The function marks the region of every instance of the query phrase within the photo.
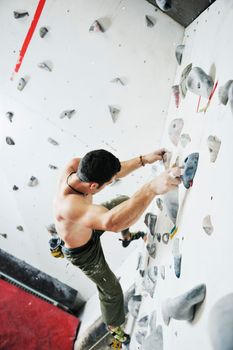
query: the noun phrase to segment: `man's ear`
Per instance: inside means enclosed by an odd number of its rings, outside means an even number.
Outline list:
[[[91,190],[95,190],[98,189],[99,185],[99,184],[95,182],[91,182],[90,184],[90,188]]]

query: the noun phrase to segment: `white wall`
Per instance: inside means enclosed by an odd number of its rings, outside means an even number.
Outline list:
[[[210,311],[215,302],[223,296],[233,291],[233,283],[232,272],[233,262],[232,247],[233,243],[232,226],[232,200],[233,196],[232,175],[233,169],[232,160],[233,138],[232,140],[233,118],[229,104],[225,106],[221,105],[218,98],[218,89],[228,80],[233,79],[233,56],[232,41],[233,19],[233,2],[226,0],[217,0],[186,29],[184,39],[185,49],[181,66],[177,68],[177,73],[173,84],[179,83],[182,70],[190,63],[203,69],[208,74],[215,68],[215,81],[219,80],[218,87],[206,113],[196,113],[198,102],[198,96],[188,92],[186,98],[182,100],[179,109],[175,108],[174,98],[171,97],[162,143],[173,152],[173,160],[179,154],[181,163],[189,153],[199,152],[200,156],[198,168],[193,186],[189,191],[183,204],[185,189],[181,184],[179,194],[180,203],[183,207],[178,224],[179,228],[177,233],[168,245],[158,244],[156,260],[150,259],[150,264],[159,266],[164,265],[166,270],[166,277],[163,281],[159,275],[153,299],[143,291],[146,296],[143,300],[138,318],[142,315],[149,314],[156,309],[157,313],[157,324],[161,324],[163,328],[164,350],[172,349],[193,350],[199,349],[212,350],[208,332],[208,319]],[[206,299],[199,309],[193,322],[171,320],[169,326],[165,325],[162,318],[161,307],[163,301],[167,298],[172,298],[182,294],[200,283],[205,283],[207,288]],[[173,118],[181,118],[185,121],[182,133],[188,133],[193,141],[184,149],[179,142],[177,148],[172,144],[168,136],[168,127]],[[182,258],[181,275],[179,279],[174,275],[172,248],[175,237],[179,239]],[[222,142],[216,163],[211,163],[207,143],[208,135],[216,135]],[[210,237],[204,231],[202,227],[202,220],[207,215],[211,215],[214,231]],[[158,233],[164,224],[164,211],[162,215],[154,204],[154,211],[160,214],[157,227]],[[132,346],[133,350],[140,348],[134,339]],[[138,282],[138,292],[142,291],[140,277]],[[201,107],[206,106],[207,100],[202,98]]]
[[[1,151],[0,155],[1,173],[1,200],[0,209],[1,215],[0,232],[6,232],[9,237],[5,240],[0,237],[2,248],[80,291],[86,300],[95,292],[95,288],[78,269],[62,260],[56,260],[50,255],[47,243],[49,237],[46,226],[53,222],[52,213],[52,200],[59,172],[72,157],[84,155],[87,151],[98,148],[105,148],[123,160],[151,151],[159,146],[165,119],[170,93],[169,85],[173,81],[176,68],[174,49],[183,38],[183,28],[165,15],[143,0],[98,0],[94,1],[88,0],[47,1],[20,70],[12,82],[10,79],[23,41],[31,23],[38,1],[32,0],[2,0],[0,4],[1,40],[3,49],[0,56],[0,101]],[[131,195],[147,177],[149,169],[142,169],[119,184],[96,196],[96,203],[122,193]],[[136,243],[125,250],[121,248],[116,235],[106,233],[102,239],[107,259],[114,271],[136,247]],[[89,27],[98,18],[106,18],[111,25],[105,33],[89,33]],[[119,119],[114,125],[108,110],[108,104],[121,108]],[[77,109],[76,113],[71,120],[59,118],[60,113],[67,109]],[[54,71],[49,72],[41,70],[36,65],[43,61],[51,61]],[[123,87],[109,82],[117,76],[126,77],[127,85]],[[21,92],[16,89],[20,76],[29,79],[25,89]],[[156,21],[154,28],[148,28],[145,23],[145,15],[152,15]],[[16,20],[13,16],[13,10],[29,12],[30,16]],[[32,175],[38,177],[39,185],[33,189],[26,185]],[[49,26],[49,32],[45,38],[41,39],[38,32],[40,26]],[[12,123],[4,116],[7,111],[14,111],[14,118]],[[13,137],[15,146],[6,145],[5,136]],[[59,142],[59,146],[53,146],[46,140],[51,137]],[[59,170],[49,170],[49,163],[58,166]],[[20,232],[15,228],[19,225],[24,226],[24,232]],[[16,193],[11,190],[14,184],[20,188]]]

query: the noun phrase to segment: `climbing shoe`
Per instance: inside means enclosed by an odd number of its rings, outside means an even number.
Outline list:
[[[116,327],[110,329],[108,326],[107,328],[109,332],[116,340],[125,345],[129,343],[130,341],[130,335],[126,334],[120,326]]]
[[[127,247],[133,240],[136,240],[140,238],[145,238],[143,237],[147,234],[143,233],[145,232],[139,231],[135,233],[131,233],[130,231],[130,238],[128,239],[120,239],[118,240],[122,241],[122,245],[123,247]]]

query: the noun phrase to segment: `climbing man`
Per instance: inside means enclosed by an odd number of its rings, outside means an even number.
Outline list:
[[[138,220],[155,196],[168,192],[180,184],[180,168],[174,168],[164,172],[142,186],[132,197],[122,196],[101,205],[93,204],[93,196],[115,180],[124,177],[138,168],[162,159],[166,149],[161,149],[145,155],[121,162],[111,152],[101,149],[89,152],[82,158],[72,159],[67,165],[59,181],[54,203],[54,209],[55,225],[60,241],[61,254],[74,265],[79,267],[96,285],[98,290],[102,316],[109,332],[120,342],[126,344],[130,341],[129,335],[124,332],[121,326],[125,320],[122,289],[118,280],[109,267],[105,259],[101,244],[100,237],[104,231],[122,232],[122,243],[125,248],[135,239],[143,238],[145,234],[141,231],[134,233],[130,232],[128,228]]]

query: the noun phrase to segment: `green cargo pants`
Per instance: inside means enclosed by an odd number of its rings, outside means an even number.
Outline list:
[[[91,239],[83,246],[76,248],[70,248],[62,247],[63,254],[72,264],[79,267],[86,275],[89,278],[96,284],[98,290],[101,310],[103,320],[106,325],[119,326],[125,321],[123,292],[119,282],[114,274],[110,269],[105,259],[101,244],[100,237],[105,231],[93,230]],[[109,209],[109,210],[130,198],[126,196],[120,196],[110,201],[102,204],[102,205]],[[126,229],[122,231],[123,238],[130,230]]]

